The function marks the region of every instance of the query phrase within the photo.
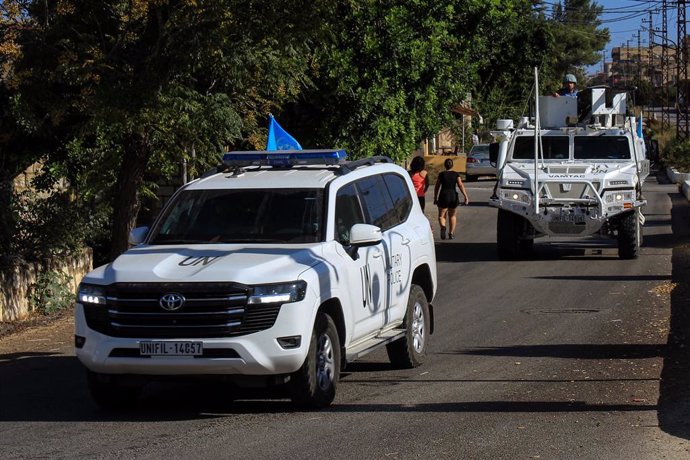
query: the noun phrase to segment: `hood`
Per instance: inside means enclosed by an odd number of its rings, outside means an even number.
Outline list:
[[[321,261],[320,245],[302,245],[288,248],[263,245],[250,246],[226,245],[167,246],[146,246],[142,245],[127,251],[110,264],[98,268],[85,277],[84,281],[105,284],[120,282],[211,282],[230,281],[249,284],[291,281],[298,279],[301,273]]]
[[[582,163],[552,164],[546,163],[544,168],[538,168],[539,181],[566,179],[580,179],[600,183],[605,179],[618,178],[632,178],[635,183],[637,171],[634,163],[626,163]],[[529,181],[534,177],[534,163],[522,162],[514,162],[506,164],[503,175],[504,180],[516,181],[514,180]]]

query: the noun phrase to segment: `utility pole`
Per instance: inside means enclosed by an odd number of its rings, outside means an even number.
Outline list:
[[[637,34],[637,60],[638,82],[638,88],[641,83],[642,79],[642,63],[641,40],[641,30],[638,30]]]
[[[677,29],[678,33],[677,54],[677,100],[678,104],[677,125],[677,137],[681,139],[688,139],[690,136],[690,129],[688,105],[688,73],[687,69],[688,65],[688,50],[686,36],[686,0],[677,0]]]
[[[631,39],[627,39],[626,42],[626,87],[630,87],[631,73],[630,67],[631,63],[630,44]]]
[[[647,59],[647,71],[646,73],[648,78],[650,91],[649,92],[648,108],[655,107],[656,98],[655,97],[654,74],[653,59],[653,46],[654,42],[653,33],[652,11],[650,9],[648,20],[643,19],[642,22],[647,24],[648,36]],[[648,110],[648,115],[652,112]],[[641,61],[639,66],[642,66]]]
[[[669,69],[668,42],[667,12],[668,6],[668,0],[662,0],[662,23],[661,34],[662,40],[661,45],[662,49],[661,68],[661,89],[662,123],[662,130],[666,130],[670,129],[670,118],[669,95],[670,74]]]
[[[649,13],[649,17],[646,21],[643,17],[642,22],[643,24],[647,24],[648,36],[647,61],[647,74],[653,94],[653,46],[654,40],[653,35],[652,12],[650,9]]]

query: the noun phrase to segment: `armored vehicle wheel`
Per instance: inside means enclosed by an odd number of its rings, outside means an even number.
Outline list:
[[[428,301],[422,288],[417,285],[412,285],[408,302],[406,315],[404,321],[403,326],[406,330],[404,337],[391,343],[386,346],[389,358],[394,367],[401,368],[413,368],[422,364],[425,359],[430,328],[430,317]]]
[[[337,329],[331,317],[323,313],[318,313],[316,318],[306,359],[301,368],[292,375],[289,384],[291,398],[296,405],[305,408],[321,408],[329,406],[334,398],[341,365],[340,347]]]
[[[497,219],[497,246],[499,259],[504,260],[513,260],[519,258],[521,254],[521,242],[520,237],[522,230],[522,218],[517,215],[499,208]]]
[[[621,216],[618,227],[618,251],[620,259],[635,259],[638,255],[641,242],[641,237],[642,233],[637,212],[636,211],[625,214],[622,218]]]
[[[141,395],[142,385],[137,385],[125,386],[120,383],[116,375],[101,374],[90,371],[87,371],[87,380],[90,393],[97,405],[103,409],[112,410],[125,409],[133,407],[138,401]]]

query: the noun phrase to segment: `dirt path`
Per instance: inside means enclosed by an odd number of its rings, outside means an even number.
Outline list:
[[[74,325],[73,312],[70,310],[55,316],[36,318],[23,323],[0,323],[0,362],[35,353],[43,353],[48,352],[52,353],[73,354],[73,347]]]

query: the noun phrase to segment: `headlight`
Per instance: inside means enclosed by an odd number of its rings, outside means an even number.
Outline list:
[[[621,190],[619,191],[614,191],[606,192],[604,199],[606,203],[619,203],[625,201],[633,201],[633,191],[627,191]]]
[[[505,200],[513,201],[528,204],[531,202],[531,192],[526,190],[510,189],[505,189],[501,191],[501,198]]]
[[[253,287],[252,293],[249,297],[248,304],[288,303],[300,301],[304,299],[306,292],[307,283],[304,281],[295,281],[289,283],[265,285],[258,285]]]
[[[82,304],[105,305],[106,301],[105,290],[103,286],[94,285],[86,284],[80,284],[77,297],[77,302]]]

